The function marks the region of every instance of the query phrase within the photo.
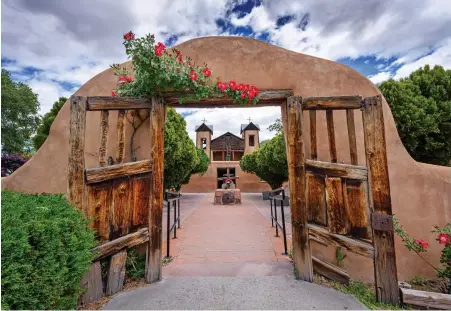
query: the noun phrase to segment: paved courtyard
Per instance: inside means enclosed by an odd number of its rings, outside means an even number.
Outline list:
[[[172,262],[163,267],[163,280],[158,283],[117,295],[106,305],[104,309],[365,309],[354,297],[318,285],[295,280],[292,263],[287,256],[282,254],[284,250],[282,235],[275,237],[275,228],[271,227],[269,201],[263,201],[260,194],[242,194],[242,205],[221,206],[213,204],[213,194],[184,194],[181,199],[182,219],[181,229],[177,230],[177,239],[171,239],[170,253],[173,258]],[[291,237],[291,229],[289,208],[285,207],[288,237]],[[291,246],[291,238],[288,242],[288,250]],[[165,246],[162,254],[166,254]]]

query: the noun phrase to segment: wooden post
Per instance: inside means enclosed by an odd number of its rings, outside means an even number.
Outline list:
[[[327,128],[329,147],[330,161],[333,163],[337,163],[337,155],[335,139],[334,127],[333,110],[326,110],[326,116]]]
[[[124,159],[125,153],[125,140],[126,118],[126,111],[124,110],[118,110],[117,125],[117,144],[116,159],[116,163],[122,163]]]
[[[147,283],[153,283],[161,280],[162,274],[162,233],[163,211],[163,191],[164,185],[163,181],[164,167],[164,138],[165,106],[162,98],[156,97],[151,97],[152,105],[150,123],[150,139],[151,153],[150,157],[152,165],[152,177],[150,193],[149,212],[149,243],[147,249],[146,276]]]
[[[78,96],[71,96],[70,117],[69,151],[67,190],[68,200],[72,202],[77,209],[85,213],[84,206],[84,175],[85,161],[84,157],[85,141],[86,117],[87,99],[86,97]]]
[[[100,129],[101,138],[100,142],[99,153],[99,165],[101,166],[105,166],[106,162],[106,156],[108,139],[109,121],[109,111],[107,110],[102,110],[101,112]]]
[[[290,193],[290,201],[292,217],[293,253],[293,259],[295,266],[295,271],[297,278],[311,282],[313,281],[313,272],[310,246],[307,223],[308,215],[306,197],[306,185],[304,148],[302,132],[302,108],[300,98],[296,97],[289,97],[287,100],[287,106],[286,110],[287,114],[286,120],[287,128],[287,154],[289,175]]]
[[[346,111],[347,123],[348,134],[350,150],[350,156],[351,164],[356,165],[358,165],[357,150],[356,138],[355,127],[354,114],[354,110],[352,109],[347,109]]]
[[[311,159],[313,160],[317,160],[317,146],[316,127],[316,110],[311,110],[309,111],[310,123],[310,137],[311,155]]]
[[[383,112],[381,95],[365,98],[364,102],[363,121],[366,159],[369,172],[369,186],[374,207],[374,213],[372,217],[373,240],[375,252],[374,263],[375,280],[377,300],[386,303],[399,304],[399,295],[394,238],[390,189],[387,158]]]

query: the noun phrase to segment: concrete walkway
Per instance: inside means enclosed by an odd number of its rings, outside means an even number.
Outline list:
[[[275,237],[275,229],[271,228],[269,202],[260,200],[262,195],[242,194],[243,205],[227,206],[213,205],[213,194],[206,195],[183,195],[181,205],[183,210],[186,205],[187,211],[181,213],[185,219],[177,233],[177,239],[171,239],[170,253],[174,260],[168,265],[163,267],[163,280],[158,283],[117,295],[106,305],[104,309],[365,309],[354,297],[318,285],[295,280],[292,264],[288,257],[281,254],[284,250],[282,237]],[[163,255],[167,254],[164,246]]]

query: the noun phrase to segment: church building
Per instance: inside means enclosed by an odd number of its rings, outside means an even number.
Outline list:
[[[260,146],[259,133],[260,129],[258,124],[251,122],[247,124],[241,124],[240,131],[241,138],[229,132],[227,132],[213,139],[213,125],[207,125],[204,120],[203,124],[195,126],[196,138],[196,147],[201,148],[205,151],[211,162],[206,173],[202,175],[193,175],[188,184],[184,185],[181,190],[183,192],[200,193],[211,192],[221,187],[223,181],[219,179],[226,177],[224,176],[238,177],[234,179],[235,187],[244,192],[261,192],[270,189],[269,185],[258,178],[257,176],[243,172],[240,168],[239,162],[244,155],[258,150]]]

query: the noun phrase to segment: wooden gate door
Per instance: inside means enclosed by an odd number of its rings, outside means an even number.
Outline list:
[[[320,273],[326,269],[336,274],[346,275],[346,271],[313,257],[310,245],[311,241],[325,245],[341,247],[360,255],[373,259],[377,300],[397,304],[399,300],[390,191],[388,171],[382,101],[380,96],[368,97],[362,100],[361,96],[341,96],[337,97],[312,97],[308,98],[288,97],[287,104],[282,106],[282,117],[287,145],[287,155],[289,170],[290,196],[293,232],[293,256],[297,277],[312,282],[314,269]],[[334,110],[345,110],[346,112],[351,164],[338,164],[334,127]],[[325,110],[326,116],[330,163],[317,160],[316,110]],[[354,110],[362,109],[366,162],[366,166],[359,166],[357,160],[357,148],[354,118]],[[309,110],[311,159],[305,159],[302,127],[304,110]]]
[[[164,141],[164,124],[165,112],[163,100],[155,98],[150,100],[126,99],[111,97],[89,97],[73,96],[71,100],[68,181],[68,198],[87,218],[92,219],[92,226],[95,230],[99,245],[93,249],[94,261],[90,271],[84,278],[82,286],[87,287],[87,292],[81,298],[81,302],[85,303],[97,300],[105,294],[109,295],[121,290],[124,280],[127,248],[147,242],[146,280],[149,284],[161,279],[162,212],[163,201]],[[125,151],[125,134],[127,110],[137,110],[146,109],[150,115],[150,142],[149,159],[127,163],[123,163]],[[88,111],[100,111],[100,135],[98,167],[86,169],[85,163],[86,115]],[[109,113],[117,109],[117,143],[115,159],[107,162],[106,155],[108,141]],[[106,284],[102,283],[100,260],[111,257]]]

